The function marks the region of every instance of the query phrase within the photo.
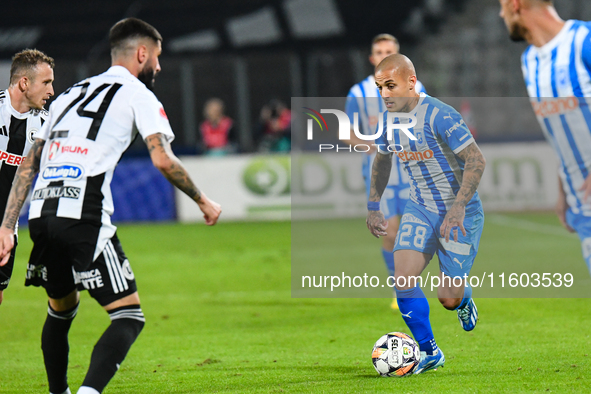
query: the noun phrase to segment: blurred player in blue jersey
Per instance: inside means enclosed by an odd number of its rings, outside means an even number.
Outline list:
[[[382,197],[380,209],[383,213],[388,223],[387,235],[382,240],[382,254],[390,276],[394,276],[394,264],[393,249],[399,224],[399,217],[402,213],[408,199],[409,187],[408,178],[399,165],[394,165],[391,174],[388,184]],[[359,131],[365,135],[375,134],[379,117],[386,109],[376,86],[373,74],[351,88],[347,97],[346,111],[352,123],[354,119],[354,113],[359,113]],[[373,39],[369,61],[375,67],[387,56],[399,53],[399,42],[395,37],[389,34],[380,34]],[[371,147],[363,161],[362,172],[366,187],[366,194],[369,199],[370,181],[370,170],[375,154],[376,148],[366,141],[359,139],[352,131],[350,140],[344,141],[351,145],[363,144]],[[417,92],[426,92],[418,80],[415,87]],[[392,309],[399,309],[395,298],[392,304]]]
[[[384,113],[383,134],[377,139],[378,153],[373,163],[368,208],[367,226],[375,237],[387,236],[387,222],[379,210],[380,200],[388,182],[394,153],[402,164],[410,179],[410,198],[404,210],[394,248],[396,290],[399,308],[403,318],[421,349],[421,361],[415,373],[421,373],[444,365],[445,357],[435,342],[429,318],[429,304],[417,280],[434,255],[438,255],[441,282],[437,292],[439,300],[447,310],[457,310],[458,318],[464,330],[473,330],[478,320],[478,312],[471,296],[472,289],[465,279],[470,271],[477,253],[484,222],[482,205],[476,190],[485,167],[485,160],[460,114],[450,106],[425,94],[416,92],[416,75],[413,63],[405,56],[397,54],[386,57],[376,68],[375,80],[388,112]],[[389,130],[388,122],[401,126],[408,125],[402,129]]]
[[[568,231],[577,232],[581,240],[584,259],[591,274],[591,111],[588,106],[591,95],[591,22],[584,22],[575,20],[563,21],[554,8],[552,0],[500,0],[502,17],[514,41],[527,41],[530,45],[522,55],[522,68],[528,92],[535,112],[546,138],[556,151],[560,160],[559,175],[559,198],[556,208],[559,219]]]

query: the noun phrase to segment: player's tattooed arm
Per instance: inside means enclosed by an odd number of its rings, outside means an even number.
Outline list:
[[[380,201],[382,195],[387,185],[390,175],[392,164],[392,154],[384,154],[378,153],[375,158],[373,164],[371,177],[369,201],[374,202]],[[388,224],[380,210],[368,210],[366,224],[373,236],[378,237],[387,235],[386,229]]]
[[[148,136],[145,140],[154,166],[159,169],[170,182],[186,194],[196,202],[203,213],[206,225],[215,225],[221,213],[221,206],[216,202],[211,200],[196,187],[180,160],[176,157],[172,151],[169,143],[163,134],[159,133]]]
[[[19,215],[22,207],[30,189],[32,182],[39,170],[41,155],[45,142],[44,140],[36,139],[25,160],[20,165],[16,173],[14,182],[9,195],[2,224],[2,227],[13,231],[18,221]]]
[[[392,153],[386,154],[378,153],[373,161],[371,179],[369,201],[379,201],[388,183],[392,165]]]
[[[440,235],[445,238],[446,242],[449,241],[450,235],[453,231],[454,242],[458,240],[458,228],[466,237],[466,231],[463,225],[465,214],[465,208],[474,195],[479,184],[485,167],[486,162],[484,157],[475,142],[473,142],[456,155],[464,161],[464,171],[461,185],[453,205],[446,215],[440,229]]]
[[[197,203],[200,203],[202,194],[192,180],[184,167],[178,158],[173,153],[169,143],[163,134],[158,133],[148,136],[145,140],[147,146],[153,163],[171,183],[186,194]]]
[[[485,168],[486,162],[484,157],[478,146],[473,142],[456,155],[465,162],[462,183],[454,204],[458,204],[464,207],[469,203],[476,191]]]

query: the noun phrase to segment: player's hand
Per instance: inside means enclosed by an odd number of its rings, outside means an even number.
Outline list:
[[[588,175],[586,179],[583,183],[583,184],[579,190],[580,191],[584,191],[583,201],[584,205],[590,202],[591,192],[591,175]]]
[[[444,237],[446,242],[449,242],[450,235],[453,231],[453,239],[456,243],[458,240],[458,228],[461,230],[463,235],[466,236],[467,234],[465,229],[463,223],[465,216],[465,208],[459,205],[454,204],[450,210],[448,211],[440,228],[440,233],[441,237]]]
[[[560,221],[564,228],[568,231],[572,233],[576,231],[573,228],[569,226],[566,220],[566,213],[569,207],[563,194],[559,194],[559,198],[555,208],[555,211]]]
[[[376,238],[380,238],[380,236],[386,236],[387,234],[386,230],[388,226],[388,222],[385,220],[384,216],[381,211],[368,211],[366,222],[367,226],[370,231]]]
[[[14,230],[11,230],[4,227],[0,227],[0,266],[4,266],[8,261],[10,257],[12,250],[14,246]]]
[[[203,212],[205,221],[207,225],[211,226],[215,225],[222,211],[221,209],[221,205],[209,199],[202,192],[200,201],[198,203],[199,208]]]

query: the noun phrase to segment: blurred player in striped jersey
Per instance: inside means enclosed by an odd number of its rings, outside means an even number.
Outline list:
[[[501,8],[500,15],[504,20],[513,41],[527,41],[530,45],[522,55],[522,69],[527,89],[535,112],[546,138],[556,151],[560,160],[559,175],[559,198],[556,209],[559,219],[568,231],[577,232],[581,240],[584,259],[591,273],[591,111],[589,107],[589,97],[591,97],[591,22],[584,22],[576,20],[563,21],[555,10],[552,0],[500,0]]]
[[[469,274],[477,253],[484,222],[482,205],[476,190],[485,167],[485,160],[460,114],[450,106],[436,99],[415,91],[416,77],[414,66],[406,56],[395,54],[385,58],[376,68],[375,79],[388,112],[384,113],[383,134],[377,139],[378,151],[372,167],[371,187],[368,205],[367,226],[375,237],[387,236],[387,223],[380,209],[380,201],[389,179],[394,153],[402,163],[410,179],[410,198],[404,210],[394,248],[397,299],[401,315],[421,348],[421,361],[415,373],[422,373],[444,365],[445,358],[435,341],[429,318],[429,304],[417,279],[434,256],[438,255],[441,282],[437,290],[439,301],[447,310],[456,310],[462,328],[468,332],[474,329],[478,319],[478,313],[472,297],[472,289],[465,279]],[[387,133],[390,112],[394,124],[406,125],[404,132],[399,128]]]
[[[380,208],[388,223],[387,235],[382,238],[382,255],[390,276],[394,276],[394,258],[392,252],[398,229],[400,217],[408,200],[409,186],[407,175],[397,163],[393,167],[388,185],[382,197]],[[350,90],[347,97],[346,111],[349,118],[353,123],[355,113],[359,113],[359,131],[365,135],[375,134],[379,117],[386,109],[376,86],[373,73],[362,81],[354,85]],[[375,67],[387,56],[399,53],[400,46],[398,40],[390,34],[379,34],[373,39],[369,61]],[[369,199],[370,181],[370,169],[375,156],[376,148],[366,141],[359,139],[352,131],[350,140],[346,141],[349,145],[366,144],[370,146],[370,150],[364,158],[362,166],[362,173],[366,187],[366,195]],[[426,92],[422,84],[418,80],[415,87],[417,92]],[[399,309],[395,298],[391,305],[393,309]]]
[[[31,147],[35,135],[47,118],[47,112],[43,108],[47,100],[54,94],[53,85],[54,73],[53,75],[54,60],[40,51],[33,49],[26,49],[16,54],[13,58],[10,74],[10,83],[8,89],[0,92],[0,208],[3,213],[7,205],[8,196],[18,167],[23,162]],[[3,299],[3,292],[9,284],[13,269],[17,240],[16,234],[18,225],[13,229],[15,245],[11,252],[10,257],[6,265],[0,267],[0,304]]]

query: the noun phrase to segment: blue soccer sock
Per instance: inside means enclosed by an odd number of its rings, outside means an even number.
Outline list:
[[[466,285],[464,289],[464,295],[462,300],[460,304],[456,309],[460,309],[465,307],[469,302],[472,296],[472,288],[467,282]]]
[[[387,268],[389,275],[390,276],[394,277],[395,271],[394,261],[394,257],[393,252],[382,248],[382,252],[383,258]]]
[[[405,322],[411,331],[421,350],[427,353],[427,355],[432,355],[438,348],[434,338],[429,318],[430,311],[428,302],[422,290],[417,285],[414,288],[406,290],[396,290],[399,308],[402,316]]]

